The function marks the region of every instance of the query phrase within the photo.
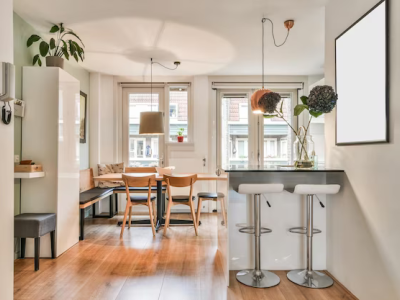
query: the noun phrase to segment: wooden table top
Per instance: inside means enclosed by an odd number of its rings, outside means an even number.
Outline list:
[[[122,181],[122,174],[134,177],[138,177],[147,176],[155,174],[156,176],[156,181],[163,181],[163,176],[156,173],[112,173],[110,174],[103,175],[92,177],[96,181]],[[227,174],[222,174],[220,177],[215,174],[198,173],[197,176],[198,176],[197,180],[200,181],[204,181],[223,180],[223,181],[227,180]],[[176,177],[183,176],[187,176],[192,175],[194,174],[186,173],[178,173],[176,174],[175,174],[170,175]]]

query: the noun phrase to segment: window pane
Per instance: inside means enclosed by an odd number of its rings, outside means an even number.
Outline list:
[[[264,119],[264,163],[267,164],[279,165],[286,164],[290,164],[291,160],[291,152],[290,143],[287,142],[291,140],[291,131],[289,127],[282,119],[278,118],[274,118],[270,119]],[[283,104],[282,108],[285,119],[290,123],[292,122],[292,118],[291,114],[292,108],[290,94],[281,94],[282,98]],[[281,101],[278,105],[279,109],[281,105]]]
[[[184,141],[186,142],[188,141],[187,137],[188,131],[188,92],[186,88],[170,88],[169,99],[169,141],[174,141],[176,143],[178,134],[180,131],[184,137]]]
[[[235,165],[240,167],[248,165],[248,113],[249,115],[248,101],[247,97],[233,98],[223,97],[221,103],[221,151],[221,161],[222,165]]]
[[[159,166],[158,155],[159,151],[158,146],[158,136],[150,135],[149,136],[143,135],[139,135],[140,112],[149,111],[159,111],[159,95],[154,93],[151,100],[151,93],[143,93],[141,94],[129,94],[129,167]]]

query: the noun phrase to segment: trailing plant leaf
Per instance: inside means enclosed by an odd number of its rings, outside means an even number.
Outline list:
[[[50,41],[50,49],[52,50],[56,47],[54,38],[51,38]]]
[[[38,60],[38,64],[41,68],[42,65],[42,62],[39,56]]]
[[[308,105],[308,97],[307,96],[303,96],[299,98],[301,99],[301,100],[304,105]]]
[[[75,57],[76,62],[79,62],[79,59],[76,51],[73,55],[74,59]]]
[[[65,32],[63,36],[68,35],[74,35],[72,36],[76,37],[82,44],[84,48],[85,46],[80,37],[77,35],[71,30],[69,31],[66,32],[66,34]]]
[[[48,44],[44,41],[43,40],[40,44],[39,48],[41,56],[45,57],[48,54],[49,50],[49,44]]]
[[[316,118],[317,118],[323,114],[322,112],[318,112],[312,111],[310,110],[309,112],[311,116],[312,116]]]
[[[280,109],[280,113],[283,114],[283,107],[284,101],[282,98]]]
[[[63,33],[65,30],[63,26],[63,23],[60,23],[60,33]]]
[[[74,55],[77,50],[72,40],[67,41],[69,42],[70,49],[69,47],[69,49],[72,56],[74,56]]]
[[[38,61],[39,59],[40,61],[39,54],[38,54],[34,56],[33,59],[33,67]]]
[[[54,33],[59,31],[60,30],[59,26],[55,25],[50,29],[50,33]]]
[[[273,118],[279,116],[275,114],[273,115],[263,115],[264,118],[268,119]]]
[[[31,35],[29,39],[27,41],[27,47],[29,47],[35,42],[39,41],[41,38],[40,36],[33,34],[35,35]]]
[[[306,109],[308,109],[308,106],[303,104],[298,104],[294,109],[294,116],[298,116]]]

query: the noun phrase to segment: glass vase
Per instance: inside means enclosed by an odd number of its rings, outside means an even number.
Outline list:
[[[314,147],[314,143],[311,135],[306,135],[304,128],[300,128],[299,133],[296,137],[294,144],[294,166],[297,168],[310,169],[314,167],[314,154],[315,156]]]

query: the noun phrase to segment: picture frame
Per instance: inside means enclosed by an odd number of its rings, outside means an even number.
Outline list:
[[[389,33],[390,27],[389,6],[390,0],[382,0],[373,7],[345,30],[335,39],[335,77],[336,91],[339,97],[336,110],[336,129],[335,138],[337,146],[389,143],[389,110],[390,56]],[[346,55],[352,51],[356,52],[357,56]],[[371,66],[371,62],[380,62],[374,66]],[[367,42],[369,46],[363,47]],[[369,31],[365,28],[374,29]],[[363,56],[364,60],[358,57]]]
[[[87,132],[86,134],[87,108],[87,94],[83,93],[85,92],[80,91],[80,126],[79,130],[80,134],[80,143],[86,143],[86,138]]]

